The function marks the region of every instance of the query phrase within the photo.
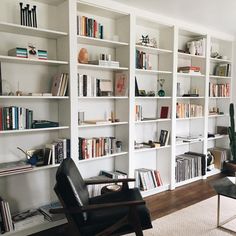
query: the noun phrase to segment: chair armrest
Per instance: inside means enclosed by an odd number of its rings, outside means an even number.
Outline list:
[[[88,185],[100,184],[113,183],[124,183],[133,182],[136,180],[132,178],[125,178],[123,179],[106,179],[102,180],[104,179],[95,180],[97,179],[93,180],[84,180],[85,184]]]
[[[93,204],[91,205],[83,206],[80,208],[67,208],[69,209],[62,208],[50,209],[49,212],[53,214],[68,213],[73,214],[85,212],[100,210],[109,208],[126,207],[131,207],[145,204],[145,201],[143,200],[139,200],[135,201],[128,201],[111,203],[99,204]]]

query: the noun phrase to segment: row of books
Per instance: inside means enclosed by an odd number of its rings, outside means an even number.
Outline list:
[[[139,69],[144,69],[148,70],[152,69],[152,68],[150,60],[150,55],[142,51],[136,50],[136,68]]]
[[[95,19],[86,17],[87,16],[82,16],[78,15],[77,18],[77,33],[78,35],[92,37],[102,39],[104,38],[104,28],[102,24],[97,22]]]
[[[135,186],[139,188],[139,189],[143,191],[153,189],[163,185],[162,178],[161,180],[160,172],[157,170],[142,168],[135,170]]]
[[[69,79],[69,74],[67,73],[62,73],[57,75],[56,75],[53,77],[51,89],[52,96],[65,96],[67,92],[68,85]]]
[[[143,117],[143,110],[141,105],[136,105],[135,108],[135,121],[143,121],[148,120],[163,119],[167,119],[169,116],[169,107],[167,106],[161,106],[160,113],[159,117]]]
[[[52,165],[56,164],[60,164],[63,160],[63,159],[71,157],[70,156],[70,139],[62,138],[59,138],[54,141],[54,142],[45,145],[45,154],[43,160],[43,165],[48,165],[52,164]]]
[[[209,97],[229,97],[230,95],[230,84],[228,83],[217,84],[213,83],[210,82],[209,85]]]
[[[29,109],[21,107],[13,106],[9,106],[11,107],[0,107],[0,130],[16,130],[29,129],[32,127],[33,121],[33,111]]]
[[[203,106],[201,105],[192,104],[186,103],[177,103],[176,106],[176,118],[186,118],[195,117],[199,117],[203,116]]]
[[[91,76],[83,74],[78,74],[78,95],[81,97],[86,97],[105,96],[111,96],[113,93],[113,87],[112,80],[110,79],[101,79]]]
[[[194,74],[199,75],[201,74],[200,69],[200,67],[198,66],[185,66],[183,67],[178,67],[178,71],[179,73],[183,73]]]
[[[196,177],[200,176],[205,174],[204,170],[205,168],[205,155],[203,154],[190,152],[186,152],[186,153],[176,156],[175,174],[176,182],[180,182],[183,181]]]
[[[115,73],[115,82],[113,87],[113,81],[110,79],[102,79],[94,77],[89,75],[83,74],[78,74],[78,96],[83,97],[107,96],[112,96],[113,94],[116,96],[127,96],[128,94],[128,77],[126,73]]]
[[[117,153],[121,151],[120,148],[117,147],[117,143],[120,142],[114,137],[107,137],[89,138],[85,138],[79,137],[78,142],[79,147],[79,151],[78,156],[79,156],[79,160],[81,160],[99,157]]]

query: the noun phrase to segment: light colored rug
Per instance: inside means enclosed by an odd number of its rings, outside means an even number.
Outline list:
[[[217,196],[213,197],[183,209],[175,212],[171,214],[158,219],[152,222],[153,226],[153,229],[143,231],[145,236],[223,236],[236,235],[236,233],[227,232],[223,229],[219,229],[216,227],[217,219]],[[221,222],[235,215],[236,215],[236,200],[224,197],[221,197]],[[227,224],[227,228],[228,227],[236,231],[236,219]],[[135,234],[129,234],[125,236],[132,236]]]

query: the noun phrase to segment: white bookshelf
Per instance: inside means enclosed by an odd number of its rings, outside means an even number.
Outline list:
[[[232,48],[233,36],[222,36],[220,32],[206,32],[205,28],[196,32],[174,21],[166,22],[165,18],[148,16],[144,17],[141,10],[137,12],[133,9],[118,3],[113,5],[110,1],[88,0],[83,1],[71,0],[36,0],[32,2],[40,6],[40,16],[38,20],[38,28],[34,28],[20,25],[17,18],[19,1],[15,0],[11,1],[3,0],[0,4],[1,19],[0,24],[1,43],[0,48],[0,59],[3,79],[10,82],[10,88],[14,93],[13,97],[5,94],[0,96],[1,106],[20,106],[29,108],[33,110],[35,119],[47,119],[59,122],[60,126],[52,128],[16,130],[8,130],[0,131],[0,162],[15,161],[26,157],[15,149],[17,145],[25,150],[36,148],[61,137],[71,138],[71,156],[78,166],[83,177],[87,178],[98,174],[101,169],[109,171],[117,169],[127,173],[129,177],[134,177],[135,169],[142,168],[159,170],[165,185],[141,193],[145,197],[182,186],[205,178],[201,176],[178,183],[175,180],[175,157],[189,150],[206,154],[208,148],[217,147],[228,147],[228,135],[222,135],[207,139],[207,133],[216,133],[216,126],[228,126],[229,122],[228,106],[232,99],[233,64],[234,65]],[[6,175],[2,178],[5,182],[0,182],[0,188],[3,198],[8,199],[13,211],[24,210],[28,208],[38,207],[44,203],[57,199],[53,190],[57,165],[34,168],[26,173]],[[121,96],[78,96],[78,74],[87,74],[93,77],[109,80],[114,84],[116,73],[126,73],[128,77],[128,94]],[[115,137],[122,142],[122,151],[109,155],[81,160],[78,157],[78,137],[90,138],[95,137]],[[50,84],[52,76],[62,72],[70,73],[69,88],[69,94],[65,96],[16,96],[15,92],[19,89],[25,94],[32,92],[50,92]],[[104,39],[77,35],[76,15],[86,16],[95,19],[104,25]],[[35,42],[38,49],[44,49],[48,51],[48,60],[40,60],[8,56],[8,50],[17,47],[26,47],[29,42]],[[78,54],[81,48],[87,48],[90,60],[98,60],[101,53],[110,54],[112,59],[120,63],[120,67],[112,67],[78,63]],[[189,103],[203,106],[203,116],[183,118],[176,118],[176,102],[181,103]],[[206,46],[205,55],[201,56],[178,52],[178,49],[183,49],[189,40],[202,37],[206,39]],[[156,148],[134,149],[135,140],[139,143],[159,140],[161,130],[169,130],[169,140],[167,145]],[[231,89],[229,97],[209,97],[209,82],[216,83],[229,83]],[[104,124],[94,124],[78,125],[78,113],[81,111],[85,112],[85,120],[102,119],[108,119],[112,110],[120,122]],[[18,232],[12,232],[4,235],[29,235],[65,223],[65,221],[59,221],[40,225]],[[161,107],[169,106],[169,118],[138,121],[135,120],[135,111],[136,105],[141,105],[143,110],[143,117],[160,117]],[[136,49],[150,55],[151,69],[136,69]],[[214,68],[217,63],[231,64],[231,73],[227,76],[215,75]],[[201,74],[195,74],[177,73],[178,66],[201,66]],[[202,139],[195,142],[177,143],[176,136],[201,134]],[[157,39],[157,47],[139,45],[142,34]],[[139,90],[154,91],[155,96],[135,96],[135,76],[137,80]],[[212,42],[219,49],[219,53],[228,59],[216,59],[210,57],[210,50]],[[160,88],[157,79],[165,79],[163,87],[166,94],[162,97],[157,94]],[[199,91],[199,97],[181,97],[192,89]],[[209,110],[216,106],[225,114],[209,115]],[[183,83],[181,94],[177,94],[177,83]],[[219,173],[218,169],[206,173],[206,177]],[[32,182],[37,182],[37,186],[32,186]]]

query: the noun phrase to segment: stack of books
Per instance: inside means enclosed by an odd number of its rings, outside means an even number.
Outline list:
[[[11,56],[13,56],[23,58],[27,58],[28,56],[27,49],[25,48],[21,48],[18,47],[14,48],[8,51],[8,55]]]
[[[1,163],[0,166],[0,176],[9,175],[7,174],[21,173],[29,171],[33,169],[33,167],[25,161],[14,161],[16,162],[11,162]]]
[[[163,185],[162,178],[161,180],[160,172],[157,170],[142,168],[135,170],[135,184],[139,189],[143,191],[153,189]]]
[[[107,67],[114,67],[119,68],[119,63],[118,61],[104,60],[95,60],[91,61],[88,61],[88,64],[97,65]]]
[[[199,66],[186,66],[184,67],[178,67],[178,72],[181,73],[185,73],[197,75],[201,75],[200,68]]]
[[[38,50],[38,59],[45,60],[49,59],[48,58],[48,55],[46,50]]]

